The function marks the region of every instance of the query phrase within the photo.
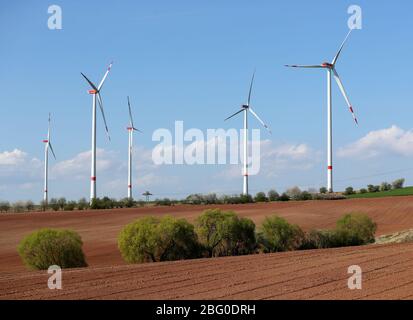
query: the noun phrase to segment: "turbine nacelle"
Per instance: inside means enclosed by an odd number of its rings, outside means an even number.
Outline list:
[[[249,107],[249,105],[242,105],[243,110],[244,109],[248,109]]]
[[[99,92],[96,90],[88,90],[88,93],[91,94],[96,94]]]
[[[333,69],[334,67],[334,65],[330,63],[326,62],[324,62],[320,65],[324,68]]]

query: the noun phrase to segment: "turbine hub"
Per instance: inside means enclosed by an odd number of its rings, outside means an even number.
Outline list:
[[[322,62],[322,66],[326,68],[332,69],[334,66],[333,64],[327,62],[324,62],[323,64]]]
[[[242,108],[247,109],[250,107],[247,105],[242,105]]]

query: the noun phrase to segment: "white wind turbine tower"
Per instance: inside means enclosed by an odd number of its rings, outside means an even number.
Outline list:
[[[333,168],[332,145],[332,101],[331,80],[332,74],[336,81],[341,92],[342,93],[350,111],[355,122],[358,126],[358,121],[356,117],[352,106],[339,76],[336,70],[336,63],[347,40],[352,31],[352,28],[349,32],[331,63],[325,62],[320,65],[286,65],[287,67],[302,68],[313,68],[326,69],[327,73],[327,127],[328,131],[327,140],[328,145],[327,146],[327,182],[328,180],[327,186],[328,192],[333,193]]]
[[[92,136],[91,159],[91,178],[90,201],[96,198],[96,100],[98,101],[99,105],[102,115],[105,127],[107,137],[110,141],[110,138],[104,112],[102,100],[100,92],[109,72],[110,72],[112,66],[111,62],[99,85],[96,87],[94,83],[92,82],[82,73],[81,74],[86,80],[88,82],[92,89],[87,92],[93,95],[92,112]]]
[[[49,147],[54,157],[56,160],[56,157],[50,141],[51,138],[50,133],[50,127],[51,117],[49,112],[48,124],[48,128],[47,139],[43,140],[43,143],[45,143],[45,153],[44,158],[45,156],[44,165],[44,189],[43,202],[46,207],[48,203],[48,155]]]
[[[133,132],[136,131],[143,133],[140,130],[135,128],[134,126],[131,108],[129,96],[127,98],[128,102],[129,116],[129,126],[127,127],[128,133],[128,144],[129,142],[128,149],[128,197],[129,199],[133,199],[132,194],[132,162],[133,142]]]
[[[248,158],[249,160],[248,153],[248,111],[268,130],[271,135],[271,132],[269,128],[250,106],[252,89],[255,76],[255,70],[251,80],[248,97],[247,104],[242,105],[240,110],[235,113],[224,120],[226,121],[242,112],[244,113],[244,127],[243,132],[244,136],[243,143],[244,141],[243,151],[244,157],[243,155],[244,160],[243,167],[243,194],[248,196]]]

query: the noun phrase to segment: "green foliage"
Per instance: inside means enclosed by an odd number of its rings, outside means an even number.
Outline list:
[[[290,197],[286,194],[288,193],[284,193],[279,197],[278,201],[284,201],[282,202],[289,201],[290,201]]]
[[[262,225],[261,230],[258,236],[258,240],[264,252],[277,252],[293,250],[298,248],[301,246],[304,236],[303,231],[296,225],[292,225],[288,223],[285,219],[277,216],[270,217],[266,217]]]
[[[58,205],[60,210],[64,210],[65,205],[66,207],[67,202],[65,198],[63,197],[62,197],[58,199],[57,202]]]
[[[368,190],[364,188],[360,189],[359,192],[360,194],[364,194],[368,193]]]
[[[193,226],[183,219],[177,219],[170,216],[166,216],[160,219],[149,217],[143,218],[131,223],[124,228],[119,235],[118,240],[118,246],[123,257],[127,262],[132,263],[166,261],[195,258],[200,256],[200,247],[197,241],[197,237]]]
[[[41,229],[25,237],[20,243],[18,247],[18,251],[24,263],[31,268],[41,270],[47,269],[52,265],[57,265],[63,268],[67,268],[86,267],[87,265],[82,249],[82,240],[78,234],[69,230]]]
[[[272,202],[274,201],[278,201],[280,196],[279,195],[276,191],[272,189],[272,190],[269,191],[267,197],[268,195],[268,200]]]
[[[403,178],[399,179],[398,179],[392,182],[392,185],[393,189],[402,189],[404,185],[405,181],[405,179]]]
[[[326,194],[327,192],[327,188],[326,187],[322,187],[319,189],[319,193],[322,194]]]
[[[72,211],[76,208],[77,204],[75,201],[69,201],[65,204],[64,209],[64,210],[68,211]]]
[[[256,202],[267,202],[268,200],[268,198],[267,198],[265,193],[263,192],[258,192],[255,197],[254,200]]]
[[[255,249],[256,245],[255,230],[255,225],[250,219],[240,218],[233,212],[224,212],[218,209],[211,209],[203,212],[203,214],[196,219],[196,230],[200,242],[207,251],[210,257],[245,254],[252,253]]]
[[[1,201],[0,204],[0,212],[7,212],[9,211],[11,207],[9,202],[7,201]]]
[[[296,201],[300,200],[301,194],[301,189],[299,187],[295,186],[287,190],[286,193],[289,197],[291,200],[295,200]]]
[[[371,185],[371,184],[367,186],[367,189],[369,193],[373,193],[381,191],[380,190],[380,186]]]
[[[20,213],[24,211],[25,207],[25,203],[21,201],[14,202],[12,206],[13,212],[18,213]]]
[[[350,195],[355,194],[355,192],[353,188],[354,187],[349,186],[351,187],[347,187],[345,190],[344,194],[346,195]]]
[[[54,198],[52,198],[49,202],[49,207],[53,209],[51,210],[58,211],[60,207],[58,203],[58,200]]]
[[[375,239],[375,234],[377,227],[376,223],[373,222],[371,218],[364,214],[356,213],[347,214],[337,221],[337,225],[335,230],[338,243],[342,246],[361,245],[366,244],[373,243]]]
[[[174,203],[171,199],[167,198],[162,198],[164,199],[156,199],[155,201],[155,205],[160,206],[173,206],[174,204]]]
[[[299,248],[300,250],[317,249],[331,248],[336,246],[336,241],[335,232],[331,230],[311,230],[310,232],[306,234],[302,243],[300,247]]]
[[[89,207],[89,203],[85,198],[81,198],[77,203],[77,209],[80,210],[84,210],[88,208]]]
[[[380,187],[380,191],[384,192],[386,191],[390,191],[392,189],[392,185],[386,182],[382,182],[381,186]]]

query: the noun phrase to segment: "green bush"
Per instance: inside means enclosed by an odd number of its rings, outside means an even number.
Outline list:
[[[336,234],[335,234],[334,230],[312,230],[307,234],[306,234],[300,247],[299,248],[300,250],[317,249],[332,248],[337,246]]]
[[[355,192],[353,188],[354,187],[349,186],[351,187],[347,187],[345,190],[344,195],[351,195],[355,194]]]
[[[52,265],[57,265],[63,268],[87,267],[84,254],[82,250],[82,241],[80,236],[75,232],[68,230],[40,229],[25,237],[20,243],[18,247],[18,252],[25,264],[31,268],[41,270],[47,269]]]
[[[319,193],[322,194],[326,194],[327,192],[327,188],[326,187],[322,187],[319,189]]]
[[[380,187],[380,191],[390,191],[392,189],[392,185],[386,182],[382,182],[381,186]]]
[[[257,202],[267,202],[268,200],[268,199],[265,193],[263,192],[258,192],[254,198],[254,201]]]
[[[367,186],[367,189],[369,193],[373,193],[381,191],[380,190],[380,186],[371,185],[371,184]]]
[[[290,201],[290,197],[285,193],[283,193],[278,199],[278,201],[284,201],[282,202],[289,201]]]
[[[359,193],[362,194],[368,193],[368,190],[364,188],[363,188],[359,190]]]
[[[304,236],[303,232],[297,225],[293,225],[289,224],[286,220],[280,217],[276,216],[266,217],[262,225],[261,231],[258,235],[258,240],[261,247],[264,252],[277,252],[293,250],[299,248],[302,244]]]
[[[254,252],[256,246],[255,225],[250,219],[240,218],[233,212],[223,212],[218,209],[211,209],[206,211],[196,219],[196,230],[200,242],[208,253],[209,258],[210,257],[248,254]]]
[[[347,214],[337,221],[337,225],[335,231],[337,243],[338,246],[354,246],[367,244],[375,242],[375,234],[377,227],[376,223],[373,222],[371,218],[364,214],[353,213],[351,214]]]
[[[9,211],[11,207],[9,202],[7,201],[1,201],[0,204],[0,212],[7,212]]]
[[[78,210],[84,210],[88,208],[89,207],[89,203],[85,198],[82,198],[77,202],[77,206]]]
[[[403,178],[399,179],[398,179],[392,182],[392,185],[393,189],[399,189],[403,188],[405,181],[405,179]]]
[[[193,226],[184,219],[177,219],[170,216],[166,216],[160,219],[149,217],[143,218],[131,223],[124,228],[119,235],[118,240],[118,246],[123,257],[127,262],[133,263],[168,261],[195,258],[200,256],[200,247],[197,241],[197,237]]]
[[[275,201],[277,201],[279,198],[280,197],[278,193],[274,190],[270,190],[268,193],[268,200],[272,202]]]

